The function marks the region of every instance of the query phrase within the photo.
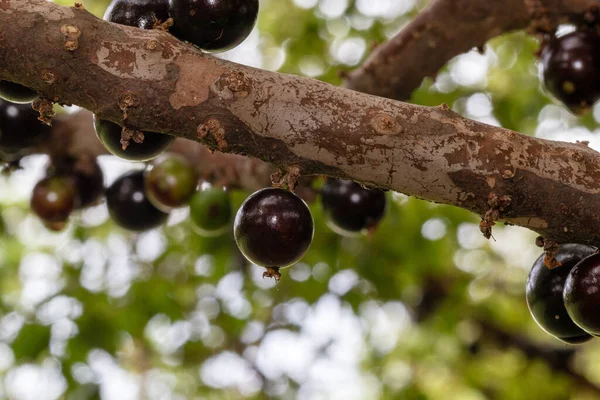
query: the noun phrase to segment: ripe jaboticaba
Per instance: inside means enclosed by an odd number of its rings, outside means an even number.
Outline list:
[[[579,262],[570,272],[566,280],[563,293],[563,298],[566,309],[569,315],[578,326],[587,332],[600,337],[600,254],[593,254]]]
[[[321,191],[321,203],[329,225],[336,232],[343,235],[355,235],[363,231],[375,228],[378,224],[385,214],[386,206],[386,201],[385,192],[377,189],[366,189],[357,183],[349,180],[334,179],[328,178]]]
[[[61,223],[66,222],[77,204],[76,189],[73,181],[67,177],[61,176],[51,176],[40,180],[35,186],[32,192],[30,205],[33,212],[46,223]]]
[[[253,28],[257,18],[259,7],[259,0],[169,0],[169,12],[174,21],[174,25],[170,32],[179,39],[187,41],[206,51],[224,51],[237,46],[249,35]]]
[[[544,43],[540,56],[544,83],[546,87],[556,98],[562,102],[574,113],[581,114],[590,109],[600,97],[600,81],[597,76],[600,69],[600,35],[594,31],[580,30],[558,37],[553,37]]]
[[[313,218],[308,207],[305,202],[292,192],[276,188],[266,188],[258,191],[248,197],[237,212],[234,223],[234,234],[236,242],[241,252],[247,259],[255,264],[267,268],[276,269],[289,266],[300,260],[308,250],[312,241],[314,230]]]
[[[14,83],[7,81],[0,81],[0,98],[13,103],[23,104],[32,102],[39,97],[38,93],[24,86]]]
[[[50,136],[50,127],[41,123],[38,119],[39,114],[33,109],[30,104],[16,104],[0,99],[0,152],[11,154],[17,153],[36,144],[44,138]]]
[[[168,219],[168,214],[164,213],[152,205],[146,196],[144,184],[144,171],[135,171],[126,174],[117,179],[106,191],[107,206],[111,217],[118,225],[126,229],[134,231],[142,231],[151,229],[162,225]]]
[[[165,22],[169,18],[168,9],[168,0],[113,0],[108,7],[104,15],[104,19],[108,21],[123,25],[134,26],[144,29],[151,29],[157,24]]]
[[[148,161],[153,159],[165,152],[170,146],[175,138],[171,136],[164,134],[152,132],[141,132],[143,137],[138,140],[132,137],[124,146],[122,139],[122,127],[112,122],[98,118],[94,114],[94,125],[98,138],[108,151],[114,155],[121,158],[132,161]]]
[[[565,342],[573,344],[584,342],[592,338],[589,334],[575,324],[569,315],[563,301],[563,291],[567,277],[577,263],[595,252],[595,247],[577,244],[563,244],[559,248],[555,258],[563,265],[550,270],[544,263],[544,253],[535,261],[528,277],[526,288],[526,296],[527,304],[531,314],[538,325],[549,334]]]

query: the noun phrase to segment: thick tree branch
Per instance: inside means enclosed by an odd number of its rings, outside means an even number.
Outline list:
[[[346,87],[359,91],[393,99],[404,100],[409,98],[412,91],[419,86],[424,78],[435,75],[450,59],[471,49],[483,46],[488,40],[505,32],[531,27],[547,30],[551,29],[561,22],[571,20],[582,19],[585,13],[600,6],[600,0],[507,0],[501,1],[479,0],[432,0],[431,4],[400,32],[388,42],[377,47],[362,66],[348,75],[345,83]]]
[[[322,174],[349,178],[382,188],[387,188],[432,201],[456,205],[488,217],[527,227],[560,242],[600,243],[600,216],[596,211],[600,206],[600,155],[583,145],[546,141],[469,120],[447,109],[416,106],[335,87],[315,80],[258,70],[213,58],[161,31],[145,31],[101,21],[84,10],[62,7],[44,0],[0,0],[0,78],[24,84],[59,102],[79,105],[113,121],[125,124],[136,129],[161,132],[202,142],[217,150],[257,157],[284,169],[298,170],[303,174]]]

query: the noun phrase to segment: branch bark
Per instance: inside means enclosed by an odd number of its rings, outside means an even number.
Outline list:
[[[600,0],[508,0],[500,1],[478,0],[432,0],[431,4],[398,34],[386,43],[378,46],[362,65],[346,77],[345,86],[351,89],[379,96],[401,100],[408,99],[414,89],[418,87],[424,78],[434,76],[450,59],[471,49],[481,47],[490,39],[503,33],[529,27],[550,30],[560,23],[572,20],[582,19],[585,13],[600,6]]]
[[[271,163],[284,170],[298,170],[304,175],[327,175],[348,178],[373,186],[392,190],[436,202],[456,205],[488,217],[533,229],[545,237],[561,242],[600,244],[600,216],[596,211],[600,206],[600,155],[583,145],[546,141],[466,119],[444,107],[421,107],[339,88],[310,79],[264,71],[213,58],[161,31],[146,31],[105,22],[79,8],[67,8],[42,0],[0,0],[0,61],[0,77],[32,88],[57,102],[82,106],[104,118],[135,129],[165,133],[201,142],[216,150],[251,156]]]

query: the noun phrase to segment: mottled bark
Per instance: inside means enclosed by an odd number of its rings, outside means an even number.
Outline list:
[[[302,174],[320,174],[350,178],[377,187],[389,189],[432,201],[459,206],[488,217],[530,228],[553,240],[600,244],[600,216],[595,211],[600,205],[600,154],[583,145],[546,141],[466,119],[444,107],[421,107],[335,87],[315,80],[259,70],[213,58],[161,31],[144,31],[101,21],[84,10],[64,7],[42,0],[0,0],[0,78],[24,84],[59,102],[79,105],[105,118],[135,129],[161,132],[202,142],[215,150],[251,156],[267,161],[283,169],[299,170]]]
[[[387,42],[377,47],[364,63],[357,69],[348,75],[345,82],[346,87],[362,92],[399,100],[409,99],[412,91],[420,85],[424,78],[433,76],[452,58],[469,50],[483,46],[488,40],[505,32],[527,28],[546,30],[552,29],[560,22],[583,19],[586,12],[590,11],[600,6],[600,0],[504,0],[500,1],[480,0],[432,0],[429,6],[423,11],[399,33]]]

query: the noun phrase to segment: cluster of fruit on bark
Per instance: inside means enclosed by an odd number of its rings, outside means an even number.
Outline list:
[[[164,134],[132,130],[94,116],[93,122],[98,139],[112,155],[131,161],[148,162],[147,168],[122,175],[105,190],[102,170],[95,160],[84,156],[52,158],[45,177],[36,184],[31,197],[31,208],[49,230],[59,231],[64,229],[73,211],[96,204],[104,197],[112,220],[121,227],[133,231],[142,231],[155,228],[163,224],[172,210],[189,205],[190,218],[197,233],[206,236],[218,236],[228,231],[232,217],[230,196],[227,190],[200,182],[198,171],[182,156],[167,152],[175,137]],[[103,17],[111,22],[147,29],[169,26],[170,32],[180,39],[188,41],[205,51],[222,51],[234,47],[243,41],[253,29],[258,11],[258,0],[113,0]],[[233,231],[238,248],[248,260],[267,269],[264,275],[279,278],[279,269],[292,265],[305,255],[311,244],[314,232],[313,218],[307,204],[293,192],[279,188],[264,188],[248,197],[236,214]],[[321,188],[321,203],[332,229],[343,235],[357,235],[374,229],[386,212],[386,197],[384,191],[367,189],[352,181],[328,179]],[[14,83],[2,81],[0,87],[0,125],[0,150],[5,160],[17,159],[22,151],[43,139],[48,133],[48,127],[39,123],[29,103],[37,98],[37,93]]]
[[[585,342],[600,334],[600,317],[595,310],[600,303],[600,255],[594,247],[577,244],[565,244],[560,246],[555,256],[557,267],[550,270],[546,265],[544,253],[537,259],[529,275],[526,288],[526,299],[531,314],[539,326],[545,331],[556,338],[570,344],[577,344]],[[600,98],[600,82],[595,77],[600,68],[600,41],[599,26],[595,25],[578,27],[575,31],[560,36],[548,35],[542,43],[540,54],[540,65],[544,84],[547,90],[574,113],[580,115],[586,113]]]

